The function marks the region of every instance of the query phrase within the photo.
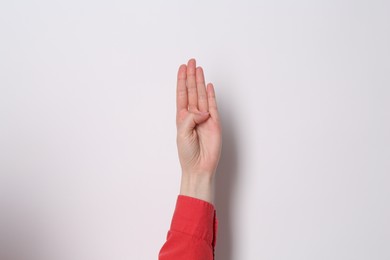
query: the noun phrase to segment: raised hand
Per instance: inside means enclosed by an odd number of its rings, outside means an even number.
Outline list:
[[[210,82],[206,88],[203,70],[201,67],[196,67],[196,63],[195,59],[190,59],[187,65],[181,65],[178,71],[177,82],[177,113],[176,117],[177,133],[177,144],[180,163],[182,171],[181,194],[191,196],[211,202],[213,201],[213,195],[214,177],[220,157],[222,144],[222,130],[216,100],[214,88]]]

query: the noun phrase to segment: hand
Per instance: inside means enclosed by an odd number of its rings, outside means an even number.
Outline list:
[[[195,59],[190,59],[187,65],[181,65],[178,72],[177,85],[177,113],[176,117],[177,133],[177,143],[179,158],[182,170],[181,194],[196,197],[207,201],[212,202],[213,198],[214,175],[220,158],[222,143],[222,132],[220,120],[216,102],[215,93],[213,85],[209,83],[206,89],[203,70],[200,66],[196,68],[196,63]]]

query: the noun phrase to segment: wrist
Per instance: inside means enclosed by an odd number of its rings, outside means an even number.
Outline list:
[[[213,204],[214,200],[214,189],[215,183],[214,178],[214,174],[203,174],[185,173],[184,171],[181,178],[180,195],[184,195],[192,197],[206,201]]]

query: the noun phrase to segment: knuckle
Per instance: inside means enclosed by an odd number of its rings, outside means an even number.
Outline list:
[[[181,89],[177,90],[177,95],[180,96],[186,96],[187,94],[187,90],[185,89]]]
[[[191,93],[197,93],[197,91],[196,87],[188,87],[188,92]]]
[[[203,101],[207,100],[207,96],[203,94],[199,94],[198,97],[199,100]]]

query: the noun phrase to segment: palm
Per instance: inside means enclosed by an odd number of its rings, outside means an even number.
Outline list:
[[[195,60],[192,59],[188,62],[188,66],[182,65],[179,69],[178,75],[177,96],[177,116],[176,120],[178,133],[177,138],[179,157],[183,172],[191,172],[203,174],[213,174],[216,169],[220,155],[221,147],[221,126],[217,109],[214,89],[212,84],[208,84],[207,89],[205,85],[203,71],[200,67],[196,68]],[[210,114],[201,115],[202,112],[207,112]]]

